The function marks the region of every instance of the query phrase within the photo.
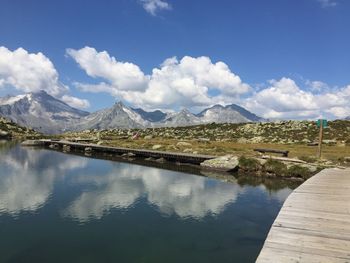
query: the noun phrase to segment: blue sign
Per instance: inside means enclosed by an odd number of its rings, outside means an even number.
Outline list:
[[[318,128],[319,126],[320,128],[321,122],[322,124],[323,129],[324,128],[328,126],[328,123],[326,119],[319,119],[319,121],[318,119],[316,123]]]

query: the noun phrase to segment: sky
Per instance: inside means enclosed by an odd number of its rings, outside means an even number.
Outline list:
[[[59,0],[0,0],[0,96],[43,90],[77,108],[93,111],[111,106],[116,101],[120,100],[128,105],[149,110],[159,109],[169,111],[187,108],[194,112],[216,104],[238,104],[263,117],[271,119],[292,119],[343,118],[350,115],[350,1],[346,0],[102,0]]]

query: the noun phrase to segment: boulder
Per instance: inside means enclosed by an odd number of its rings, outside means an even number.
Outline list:
[[[163,163],[167,161],[162,157],[157,159],[154,161],[161,163]]]
[[[152,148],[153,150],[157,150],[163,147],[161,146],[163,145],[156,144],[158,145],[153,145]]]
[[[239,161],[237,156],[230,155],[226,155],[220,157],[208,160],[205,161],[200,164],[201,166],[206,168],[219,170],[230,171],[237,169],[239,164]]]
[[[178,148],[174,145],[168,145],[167,148],[167,150],[177,150]]]
[[[191,143],[180,141],[182,142],[179,142],[175,145],[178,147],[188,147],[193,145]]]
[[[92,148],[90,147],[86,147],[85,146],[84,151],[90,153],[92,152]]]
[[[66,152],[70,152],[71,151],[71,147],[68,145],[63,145],[62,150]]]
[[[192,151],[192,148],[187,148],[182,151],[185,153],[192,153],[193,149]]]
[[[10,133],[6,131],[0,130],[0,139],[6,139],[11,137],[11,134]]]

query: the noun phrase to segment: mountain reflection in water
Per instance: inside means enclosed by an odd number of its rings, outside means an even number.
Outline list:
[[[43,149],[26,148],[8,143],[1,143],[0,151],[0,262],[171,262],[253,262],[260,250],[269,229],[283,202],[292,190],[289,183],[253,177],[230,177],[230,182],[222,181],[220,176],[206,172],[209,177],[195,175],[184,171],[168,170],[115,161],[95,159]]]
[[[33,149],[15,147],[8,152],[0,151],[0,212],[11,214],[15,216],[24,211],[29,211],[34,212],[45,204],[52,193],[55,180],[62,178],[67,170],[73,170],[79,168],[83,168],[87,165],[87,160],[73,156],[56,155],[55,158],[50,158],[50,152],[40,151]]]
[[[112,208],[127,208],[133,205],[138,199],[142,197],[146,198],[149,203],[156,206],[160,212],[166,215],[176,214],[181,217],[188,217],[201,218],[208,214],[218,214],[224,209],[225,205],[236,200],[237,195],[244,190],[240,186],[233,184],[228,184],[220,181],[206,182],[206,178],[198,176],[188,175],[173,172],[167,176],[163,170],[152,168],[145,168],[141,166],[132,166],[125,164],[116,164],[113,166],[119,166],[108,173],[99,175],[78,175],[75,182],[79,184],[85,184],[92,185],[93,190],[88,190],[84,192],[66,209],[64,214],[85,222],[90,218],[100,218]]]

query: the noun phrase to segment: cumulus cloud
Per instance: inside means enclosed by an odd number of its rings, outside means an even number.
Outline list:
[[[157,207],[162,214],[171,215],[175,214],[183,218],[191,217],[196,219],[200,219],[208,215],[217,215],[225,210],[226,205],[235,202],[238,195],[245,190],[236,184],[229,184],[218,181],[208,184],[206,178],[197,176],[183,175],[170,172],[165,174],[162,170],[151,168],[146,169],[140,166],[128,166],[120,165],[118,169],[106,174],[77,176],[77,183],[89,184],[95,186],[93,190],[83,193],[67,207],[63,213],[64,215],[75,219],[81,222],[87,222],[94,218],[99,219],[110,212],[113,208],[124,209],[134,205],[137,200],[142,197],[146,198],[149,203]]]
[[[150,14],[154,16],[156,16],[157,12],[161,11],[162,10],[170,10],[172,9],[171,5],[167,2],[163,0],[140,0],[141,3],[144,9]]]
[[[0,48],[0,88],[5,87],[12,87],[19,91],[28,92],[35,92],[43,90],[52,95],[61,98],[73,106],[81,106],[86,107],[89,103],[85,100],[83,100],[67,95],[70,89],[59,81],[59,75],[52,62],[42,53],[29,53],[24,48],[19,48],[13,51],[10,50],[2,46]]]
[[[81,109],[85,109],[90,107],[90,104],[88,100],[84,99],[82,99],[75,97],[67,95],[63,95],[61,99],[66,103],[71,106],[77,108]]]
[[[350,99],[350,86],[339,88],[333,88],[319,80],[310,81],[310,80],[303,81],[303,89],[293,79],[284,77],[279,80],[271,80],[265,88],[258,88],[254,91],[249,85],[243,82],[239,76],[232,72],[228,65],[223,62],[212,62],[208,56],[197,57],[185,56],[180,59],[173,57],[167,59],[158,67],[153,69],[149,75],[145,74],[137,65],[129,62],[122,62],[111,56],[105,51],[99,52],[89,46],[78,50],[68,49],[67,54],[72,57],[89,76],[98,79],[103,79],[98,84],[74,83],[77,88],[86,92],[106,92],[117,98],[122,99],[138,107],[149,109],[155,109],[172,110],[185,107],[192,109],[199,109],[216,104],[226,104],[237,103],[257,114],[270,119],[312,119],[321,117],[334,118],[342,118],[350,115],[348,103]]]
[[[22,211],[34,212],[45,205],[53,191],[55,181],[64,175],[68,170],[70,171],[74,169],[83,168],[87,165],[87,160],[79,157],[59,155],[52,158],[52,153],[43,151],[37,151],[27,148],[20,148],[20,150],[13,150],[0,154],[0,165],[4,171],[0,177],[0,214],[6,213],[17,217]],[[43,167],[39,172],[35,167]]]
[[[67,49],[67,54],[73,58],[88,75],[95,78],[98,77],[108,80],[116,89],[121,90],[143,90],[147,84],[148,79],[140,69],[137,65],[127,62],[121,62],[117,61],[114,57],[110,57],[106,51],[98,52],[93,48],[86,47],[79,50]]]
[[[252,96],[245,101],[244,106],[258,114],[259,114],[266,118],[289,119],[311,119],[320,117],[341,118],[350,115],[348,103],[350,100],[350,84],[349,86],[334,90],[324,89],[324,91],[320,90],[320,86],[325,86],[325,83],[318,81],[314,83],[318,89],[318,93],[314,93],[309,90],[304,90],[298,86],[294,80],[285,77],[278,80],[274,80],[270,81],[270,86],[253,94]]]
[[[314,81],[306,80],[305,84],[309,87],[314,91],[316,92],[320,92],[325,90],[329,88],[327,84],[321,81]]]
[[[137,65],[127,62],[119,62],[116,58],[112,57],[105,51],[99,52],[89,46],[78,50],[71,49],[67,49],[67,54],[72,57],[87,74],[94,78],[101,78],[105,81],[95,85],[80,83],[74,83],[77,87],[84,91],[97,92],[105,92],[109,93],[113,96],[126,100],[134,105],[149,108],[171,109],[175,107],[194,107],[207,106],[219,103],[231,103],[241,95],[250,91],[250,86],[242,81],[238,75],[234,74],[226,64],[222,62],[213,63],[209,58],[204,56],[195,58],[194,57],[186,56],[179,60],[175,57],[169,58],[162,63],[159,68],[154,68],[150,75],[145,75]]]
[[[67,88],[58,82],[58,74],[52,62],[44,55],[40,52],[36,54],[28,52],[22,48],[11,51],[5,47],[0,47],[0,72],[1,86],[10,85],[21,91],[28,92],[33,92],[41,90],[45,90],[50,94],[57,95]]]

